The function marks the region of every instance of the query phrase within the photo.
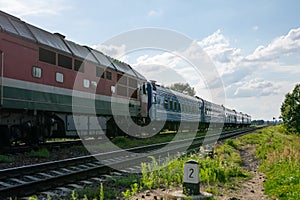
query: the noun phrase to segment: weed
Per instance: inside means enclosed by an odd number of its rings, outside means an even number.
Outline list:
[[[15,161],[15,158],[4,155],[0,155],[0,163],[10,163]]]
[[[235,140],[231,139],[227,139],[226,142],[226,144],[234,148],[235,149],[237,149],[237,143],[236,145]]]
[[[29,200],[38,200],[38,197],[36,195],[34,196],[29,197]]]
[[[130,195],[131,193],[129,189],[128,189],[124,192],[122,192],[123,197],[124,195],[125,200],[129,200],[130,199]]]
[[[78,194],[74,191],[72,191],[71,198],[73,200],[77,200],[78,198]]]
[[[100,200],[104,200],[104,194],[103,189],[103,185],[101,182],[100,187],[99,194],[99,198]]]
[[[49,153],[48,149],[44,148],[42,148],[36,151],[32,151],[28,153],[29,158],[30,157],[43,158],[49,158],[50,156],[50,151]]]
[[[184,163],[189,160],[192,159],[196,160],[199,164],[199,176],[201,184],[205,183],[207,185],[214,185],[220,183],[224,183],[232,178],[240,177],[244,178],[249,176],[249,174],[240,168],[239,163],[241,162],[234,162],[234,159],[227,161],[222,160],[218,157],[214,159],[202,159],[195,154],[190,156],[180,158],[173,160],[168,159],[161,165],[152,157],[152,163],[147,164],[143,163],[142,166],[142,175],[141,184],[144,188],[151,189],[159,187],[163,187],[178,186],[182,185],[183,181],[183,171]],[[235,154],[234,149],[230,146],[226,145],[229,147],[228,154]]]

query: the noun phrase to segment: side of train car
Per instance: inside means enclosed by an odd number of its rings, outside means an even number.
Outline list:
[[[62,34],[53,34],[22,21],[20,19],[0,11],[0,140],[2,144],[9,144],[13,142],[22,140],[28,143],[36,143],[50,137],[67,137],[75,136],[79,133],[83,135],[90,135],[107,134],[112,137],[123,133],[118,127],[114,119],[131,118],[136,124],[144,126],[148,121],[162,121],[164,116],[165,128],[177,130],[181,118],[189,126],[200,122],[199,128],[207,128],[209,123],[222,120],[221,111],[225,109],[225,123],[233,125],[248,125],[251,121],[244,121],[251,117],[201,99],[174,92],[147,82],[146,78],[128,65],[89,47],[79,45],[66,39]],[[112,108],[118,112],[112,112]]]
[[[128,65],[105,55],[100,52],[88,47],[79,45],[71,41],[66,40],[64,36],[57,34],[53,34],[26,23],[15,17],[0,11],[0,120],[0,139],[2,143],[9,143],[21,139],[31,142],[36,142],[47,137],[74,136],[79,132],[83,134],[100,134],[98,123],[105,132],[115,133],[115,123],[112,117],[111,107],[117,108],[119,117],[127,116],[128,108],[133,119],[139,124],[140,119],[147,116],[147,96],[145,90],[138,90],[146,83],[146,79]]]
[[[160,121],[166,121],[165,128],[171,130],[177,130],[180,125],[182,129],[193,127],[198,130],[205,130],[211,126],[239,127],[249,126],[251,123],[251,116],[227,108],[222,105],[219,105],[205,100],[198,97],[193,97],[186,95],[180,93],[160,86],[155,84],[155,82],[148,82],[148,92],[149,96],[148,103],[149,115],[151,120],[159,122]]]

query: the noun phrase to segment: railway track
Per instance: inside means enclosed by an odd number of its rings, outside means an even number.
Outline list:
[[[141,162],[148,162],[151,160],[149,156],[159,157],[179,155],[177,153],[185,153],[187,149],[187,143],[189,146],[189,151],[198,150],[204,139],[206,144],[214,143],[217,139],[222,140],[232,137],[236,137],[242,135],[252,132],[257,129],[252,129],[243,130],[226,132],[227,133],[210,135],[205,137],[201,137],[181,140],[169,143],[162,143],[127,149],[110,152],[101,153],[93,155],[85,156],[50,162],[19,167],[0,170],[0,198],[19,197],[35,194],[42,191],[46,191],[54,188],[59,187],[93,177],[107,174],[117,169],[123,169],[122,172],[139,172]],[[136,153],[128,154],[128,151]],[[167,148],[161,148],[167,146]]]

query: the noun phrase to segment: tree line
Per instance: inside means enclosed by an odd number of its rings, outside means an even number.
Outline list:
[[[281,117],[283,121],[285,128],[291,133],[295,133],[300,134],[300,84],[297,84],[293,90],[293,91],[287,94],[286,93],[285,99],[282,104],[281,107]]]

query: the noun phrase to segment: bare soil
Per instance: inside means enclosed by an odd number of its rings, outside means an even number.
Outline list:
[[[248,180],[243,182],[237,183],[237,187],[235,187],[226,191],[225,188],[220,195],[216,196],[215,197],[216,200],[271,200],[271,198],[267,197],[264,193],[264,189],[263,184],[266,180],[266,177],[264,173],[258,172],[259,162],[259,161],[255,156],[254,152],[255,150],[254,146],[250,145],[248,146],[242,150],[240,150],[240,154],[242,159],[242,168],[250,172],[253,176],[252,178]]]

